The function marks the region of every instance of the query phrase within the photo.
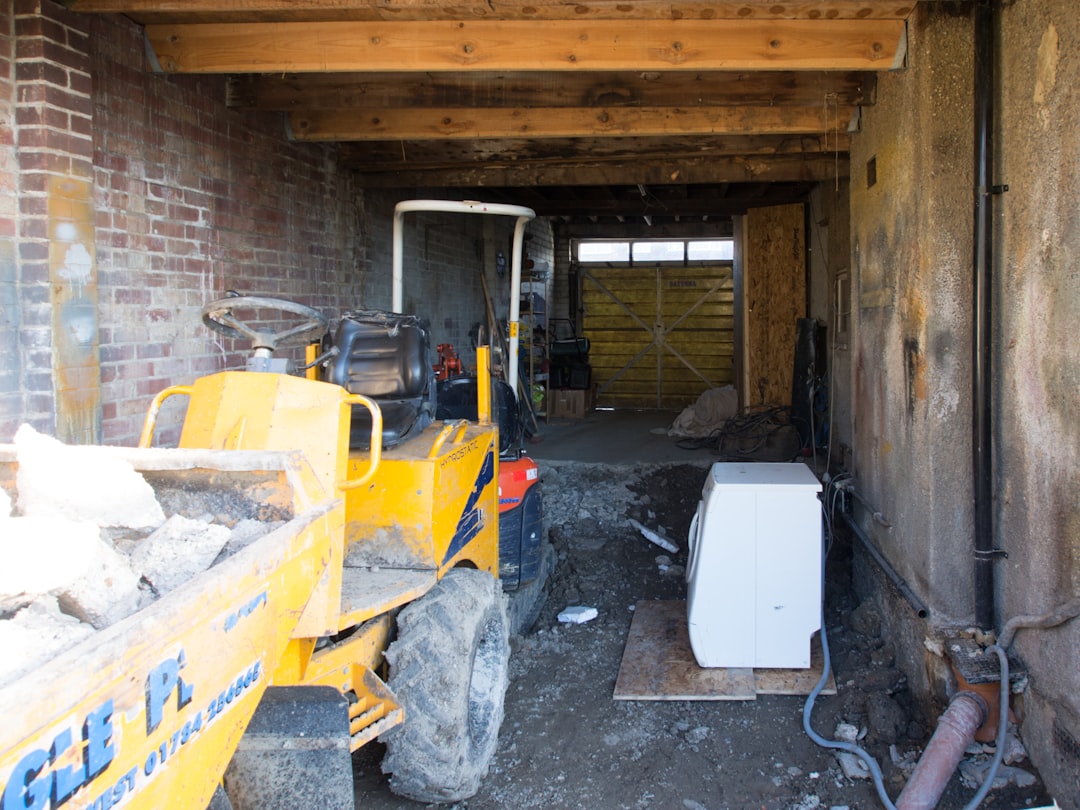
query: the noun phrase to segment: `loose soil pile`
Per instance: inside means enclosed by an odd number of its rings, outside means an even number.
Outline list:
[[[754,701],[614,701],[612,694],[637,601],[685,599],[686,536],[707,472],[707,466],[664,465],[632,467],[546,462],[542,466],[546,520],[558,559],[543,612],[530,633],[514,638],[504,724],[491,771],[474,797],[455,806],[472,810],[515,808],[681,808],[685,810],[763,808],[770,810],[881,807],[870,781],[847,778],[834,755],[811,742],[802,729],[802,696],[760,696]],[[871,605],[860,606],[850,591],[850,545],[837,537],[829,556],[826,575],[826,620],[839,694],[818,699],[813,715],[814,728],[829,739],[840,722],[865,732],[861,741],[882,766],[889,795],[895,800],[905,782],[902,770],[891,762],[889,747],[916,758],[932,730],[915,719],[903,674],[898,670]],[[405,808],[422,806],[393,795],[379,766],[384,747],[373,743],[355,755],[358,808]],[[1050,804],[1039,784],[1023,789],[1012,786],[991,792],[982,807],[1019,808]],[[670,538],[681,548],[677,555],[662,550],[627,523],[630,517]],[[595,607],[599,617],[585,624],[561,624],[557,613],[574,604]],[[974,793],[953,777],[939,806],[947,810],[962,807]]]

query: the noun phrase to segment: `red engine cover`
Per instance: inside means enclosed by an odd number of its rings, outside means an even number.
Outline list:
[[[499,467],[499,510],[500,514],[519,506],[526,492],[539,481],[539,472],[537,463],[526,455],[516,460],[500,460]]]

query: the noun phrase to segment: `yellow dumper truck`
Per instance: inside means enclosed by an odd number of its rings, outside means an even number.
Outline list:
[[[424,323],[399,313],[349,313],[304,377],[292,375],[272,354],[284,341],[317,337],[328,326],[320,314],[288,302],[240,296],[207,304],[203,319],[220,332],[251,337],[255,350],[246,372],[223,372],[162,392],[151,405],[140,449],[111,448],[149,481],[166,512],[195,516],[209,513],[225,523],[248,519],[284,521],[282,525],[149,605],[0,688],[0,810],[59,808],[352,808],[351,752],[378,737],[388,747],[383,766],[395,791],[421,801],[455,801],[474,794],[496,748],[507,678],[508,624],[500,567],[531,601],[543,576],[539,503],[505,521],[500,554],[499,461],[518,478],[535,478],[535,464],[500,447],[500,428],[492,419],[492,400],[505,411],[505,386],[491,385],[486,348],[478,350],[475,418],[438,418]],[[175,394],[189,400],[178,449],[149,448],[160,405]],[[276,308],[305,321],[290,329],[260,331],[241,320],[237,311]],[[14,447],[0,447],[0,485],[15,497],[18,462]],[[518,216],[517,241],[531,210],[495,205],[485,212]]]

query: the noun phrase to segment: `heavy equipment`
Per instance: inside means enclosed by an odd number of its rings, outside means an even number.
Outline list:
[[[539,596],[543,574],[542,525],[534,463],[500,443],[500,422],[492,420],[493,400],[501,414],[512,411],[513,387],[491,384],[487,348],[479,347],[476,379],[452,378],[444,405],[470,414],[440,416],[425,324],[401,310],[401,220],[408,211],[430,209],[413,201],[395,211],[394,312],[350,312],[301,378],[273,353],[285,344],[321,337],[329,324],[319,312],[292,302],[250,296],[228,297],[204,306],[204,322],[226,335],[250,338],[254,349],[245,371],[223,371],[158,393],[149,409],[139,449],[117,449],[178,512],[225,514],[225,520],[274,514],[286,525],[1,690],[0,785],[2,808],[129,807],[337,808],[354,806],[349,754],[377,737],[387,744],[383,767],[395,792],[423,802],[456,801],[474,794],[496,748],[507,678],[508,620],[499,573],[527,599]],[[177,450],[149,448],[162,402],[179,394],[189,399]],[[533,211],[519,207],[436,201],[435,210],[516,216],[514,282],[519,284],[522,233]],[[288,329],[261,329],[236,314],[245,310],[277,309],[302,320]],[[13,448],[0,448],[0,485],[13,491],[17,461]],[[500,484],[505,478],[509,511],[500,519]],[[516,339],[514,297],[511,304],[511,340]]]

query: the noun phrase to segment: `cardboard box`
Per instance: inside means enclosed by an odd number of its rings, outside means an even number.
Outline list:
[[[548,401],[550,405],[550,416],[556,418],[582,419],[592,408],[592,390],[556,389],[548,392]]]

